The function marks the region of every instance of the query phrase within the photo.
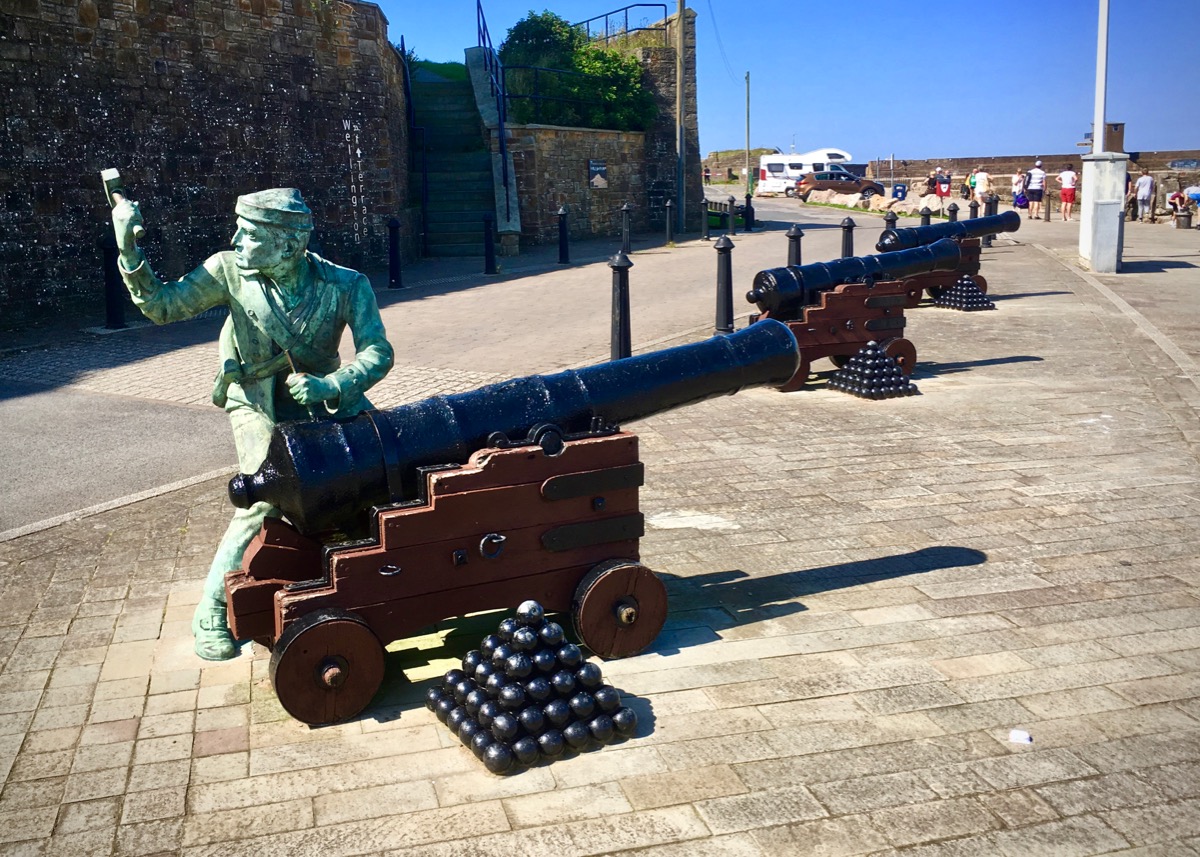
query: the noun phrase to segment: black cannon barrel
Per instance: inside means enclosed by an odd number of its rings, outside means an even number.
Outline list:
[[[820,294],[844,283],[863,281],[868,278],[878,281],[893,280],[932,270],[949,270],[958,266],[961,256],[959,245],[950,239],[898,252],[885,253],[874,256],[849,257],[828,262],[763,270],[755,276],[752,290],[746,294],[747,301],[756,304],[761,311],[770,313],[774,318],[792,318],[797,316],[801,308],[817,302]]]
[[[430,398],[383,411],[368,411],[348,419],[286,422],[275,426],[263,465],[255,474],[238,474],[229,481],[229,499],[240,509],[262,501],[281,509],[301,533],[321,533],[340,530],[351,536],[363,533],[372,506],[418,499],[421,495],[421,467],[466,463],[473,452],[491,445],[495,432],[521,441],[540,425],[551,425],[566,435],[590,431],[598,422],[614,426],[752,386],[784,383],[795,371],[800,359],[796,339],[784,324],[768,320],[731,335],[551,375],[518,378],[465,393]]]
[[[945,238],[960,240],[967,238],[978,238],[988,234],[1017,231],[1021,224],[1020,215],[1013,210],[1001,214],[924,226],[883,230],[875,249],[880,252],[888,252],[904,250],[926,245]]]

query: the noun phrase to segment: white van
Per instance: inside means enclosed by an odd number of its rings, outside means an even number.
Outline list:
[[[760,156],[759,174],[755,190],[755,196],[765,196],[783,194],[791,197],[796,181],[806,173],[826,171],[839,171],[848,172],[840,164],[851,161],[851,155],[846,151],[829,147],[802,153],[777,153]]]

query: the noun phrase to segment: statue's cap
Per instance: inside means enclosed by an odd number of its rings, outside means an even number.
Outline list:
[[[294,188],[275,188],[237,197],[235,211],[238,216],[257,223],[274,226],[281,226],[294,229],[312,230],[313,226],[312,213],[301,197],[300,191]]]

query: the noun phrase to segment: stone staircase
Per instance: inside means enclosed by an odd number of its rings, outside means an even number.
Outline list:
[[[485,148],[482,124],[469,83],[426,79],[413,81],[412,90],[416,124],[426,129],[427,162],[429,187],[427,220],[428,246],[430,256],[480,256],[484,255],[483,218],[485,214],[494,214],[494,187],[490,153]],[[419,193],[420,170],[411,173],[415,184],[414,191]]]

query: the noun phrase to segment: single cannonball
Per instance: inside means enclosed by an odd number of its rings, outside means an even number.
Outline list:
[[[553,622],[548,622],[540,628],[538,633],[543,644],[556,649],[561,646],[564,640],[564,630],[560,624]]]
[[[474,681],[470,679],[465,678],[456,684],[453,689],[453,694],[455,701],[459,704],[465,704],[466,698],[476,687]]]
[[[534,668],[533,663],[529,656],[523,652],[519,652],[510,656],[505,663],[505,673],[511,679],[518,680],[527,678],[532,673]]]
[[[495,741],[484,750],[483,761],[489,771],[495,774],[505,773],[512,768],[515,759],[510,747],[499,741]]]
[[[456,704],[451,696],[445,695],[437,702],[434,712],[438,719],[443,723],[447,723],[448,715],[456,708]]]
[[[496,672],[496,668],[488,661],[479,664],[475,669],[473,678],[478,686],[485,686],[488,679],[492,674]]]
[[[544,608],[536,601],[532,600],[528,600],[521,603],[517,608],[515,616],[516,620],[522,625],[527,626],[538,626],[544,621]]]
[[[457,735],[463,743],[469,745],[475,734],[483,729],[474,718],[467,716],[458,724]]]
[[[518,710],[526,704],[526,695],[523,686],[515,682],[505,685],[501,690],[498,699],[502,708],[508,711],[513,711]]]
[[[428,689],[425,694],[425,705],[428,710],[434,711],[439,700],[443,698],[445,692],[442,688],[434,686]]]
[[[503,712],[503,710],[497,701],[489,699],[480,706],[476,718],[480,725],[486,727],[490,727],[495,717]]]
[[[469,717],[464,706],[459,705],[449,712],[445,721],[447,726],[457,735],[459,726],[463,720]]]
[[[593,697],[588,692],[580,691],[571,697],[569,701],[569,706],[573,714],[581,720],[586,720],[592,716],[595,710],[595,705]]]
[[[571,710],[569,705],[566,700],[556,699],[546,704],[543,708],[543,712],[547,721],[553,726],[557,728],[561,728],[567,723],[571,716]]]
[[[451,669],[443,676],[443,686],[446,691],[453,692],[455,686],[460,682],[464,680],[467,676],[461,669]]]
[[[497,646],[499,646],[502,641],[497,635],[489,634],[482,639],[480,645],[479,650],[484,657],[489,659]]]
[[[608,685],[603,685],[591,692],[598,708],[603,713],[610,714],[620,707],[620,694],[616,689]]]
[[[622,707],[612,714],[612,719],[616,734],[622,737],[629,737],[633,735],[637,728],[637,715],[633,710],[627,707]]]
[[[593,663],[585,662],[577,669],[575,674],[577,682],[580,686],[589,689],[599,687],[602,682],[602,675],[600,667]]]
[[[552,675],[550,679],[550,683],[553,689],[559,696],[568,697],[574,693],[576,685],[576,679],[574,673],[566,670],[560,670]]]
[[[511,640],[515,632],[520,626],[516,619],[512,618],[505,618],[499,625],[497,631],[497,635],[502,641],[506,642]]]
[[[511,643],[514,649],[519,652],[531,652],[537,647],[539,639],[537,632],[533,629],[528,627],[521,627],[514,634]]]
[[[480,728],[471,739],[470,748],[477,758],[483,759],[486,748],[496,741],[488,728]]]
[[[494,718],[491,724],[491,732],[496,739],[502,741],[508,741],[515,737],[519,730],[519,722],[516,716],[506,712],[498,715]]]
[[[494,649],[491,659],[492,665],[499,670],[503,669],[507,660],[512,654],[516,653],[516,649],[511,642],[505,642]]]
[[[554,672],[558,667],[558,661],[555,652],[549,649],[539,649],[532,654],[532,660],[535,667],[539,672],[548,674]]]
[[[521,710],[518,716],[518,720],[521,726],[530,734],[536,735],[541,733],[545,727],[545,715],[541,708],[531,705]]]
[[[590,733],[588,728],[584,723],[577,721],[573,721],[566,726],[562,731],[563,736],[567,744],[574,749],[578,750],[586,747],[590,739]]]
[[[471,716],[477,717],[478,713],[482,706],[490,700],[486,691],[480,688],[474,688],[467,696],[463,705]]]
[[[567,643],[560,647],[557,653],[558,660],[565,668],[573,670],[578,668],[583,661],[583,656],[582,652],[578,646],[571,643]]]
[[[588,725],[589,731],[593,739],[600,743],[606,743],[612,740],[615,732],[615,726],[611,717],[605,714],[600,714],[592,718]]]
[[[553,690],[549,681],[545,678],[540,676],[529,680],[525,685],[525,691],[527,696],[531,701],[539,703],[544,703],[551,697]]]
[[[539,746],[537,740],[532,737],[527,736],[514,742],[512,746],[512,752],[517,762],[522,765],[529,765],[536,761],[539,756]]]
[[[473,675],[475,669],[480,663],[484,662],[485,658],[480,650],[475,649],[468,652],[462,659],[462,667],[467,676]]]
[[[510,682],[503,671],[497,671],[489,677],[485,685],[486,692],[493,698],[498,698],[500,691]]]
[[[548,758],[552,758],[561,754],[565,747],[565,741],[561,732],[556,729],[549,729],[542,733],[537,739],[540,751],[542,755]]]

